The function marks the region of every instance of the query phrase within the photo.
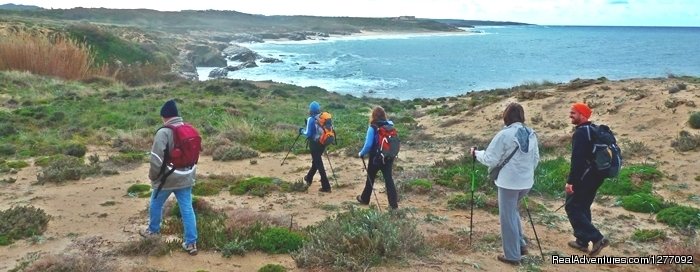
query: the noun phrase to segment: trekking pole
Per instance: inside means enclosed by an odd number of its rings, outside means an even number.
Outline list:
[[[525,197],[525,208],[529,218],[536,240],[538,244],[539,249],[541,254],[542,260],[545,261],[545,259],[541,246],[540,241],[537,234],[534,223],[532,219],[531,214],[528,207],[528,199],[529,198]]]
[[[376,205],[380,213],[381,213],[381,209],[380,207],[378,198],[375,191],[374,190],[374,181],[372,184],[372,191],[374,195],[376,203]],[[364,160],[364,157],[361,157],[363,164],[365,172],[367,172],[367,167]],[[366,174],[369,175],[369,173]],[[369,177],[370,176],[366,177],[369,178]]]
[[[327,159],[329,163],[329,165],[332,171],[332,174],[335,186],[337,187],[338,185],[337,180],[332,164],[327,150],[325,151]]]
[[[556,212],[567,205],[570,204],[574,197],[572,194],[569,199],[566,200],[564,204],[555,210],[554,212]]]
[[[302,134],[298,134],[298,135],[295,139],[287,154],[285,156],[281,164],[282,166],[286,160],[287,157],[295,145],[299,138]]]
[[[475,155],[473,155],[472,165],[471,178],[471,190],[470,219],[470,233],[469,246],[470,248],[472,244],[473,224],[473,216],[474,200],[475,180],[475,175],[474,171],[475,167]]]

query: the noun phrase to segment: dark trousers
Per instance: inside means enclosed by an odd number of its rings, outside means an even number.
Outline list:
[[[580,245],[588,245],[589,242],[596,242],[600,240],[604,237],[596,227],[592,224],[591,207],[599,187],[601,186],[604,179],[597,175],[591,175],[590,177],[574,185],[574,194],[567,196],[566,201],[570,203],[565,206],[566,213],[574,231],[574,235],[577,241]]]
[[[392,176],[392,172],[393,160],[386,160],[385,163],[381,163],[380,157],[376,157],[378,160],[374,160],[375,157],[370,157],[367,171],[367,175],[366,184],[362,193],[360,197],[362,201],[368,203],[371,198],[374,182],[377,174],[381,169],[386,186],[386,190],[388,198],[389,206],[394,209],[398,208],[398,198],[396,188]]]
[[[312,164],[310,169],[306,176],[307,180],[312,180],[317,171],[318,171],[321,177],[321,184],[323,189],[330,189],[331,187],[328,179],[326,173],[325,168],[323,162],[323,154],[325,150],[325,146],[324,146],[313,140],[309,140],[309,146],[311,154],[312,160]]]

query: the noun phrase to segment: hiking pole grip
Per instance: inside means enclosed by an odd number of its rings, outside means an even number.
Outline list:
[[[529,218],[536,240],[538,244],[539,252],[540,250],[542,260],[545,261],[545,258],[542,250],[540,241],[537,234],[535,227],[528,205],[528,199],[526,196],[525,201],[525,208]]]
[[[301,135],[302,134],[298,134],[298,135],[295,139],[287,154],[285,156],[282,162],[281,161],[281,166],[283,165],[286,160],[287,157],[295,145]]]

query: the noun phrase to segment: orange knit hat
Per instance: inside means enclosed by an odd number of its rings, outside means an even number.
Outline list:
[[[571,105],[572,109],[576,111],[588,119],[591,116],[592,112],[591,108],[587,105],[584,103],[575,103]]]

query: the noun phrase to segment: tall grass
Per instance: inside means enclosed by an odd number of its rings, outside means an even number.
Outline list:
[[[35,74],[54,76],[71,80],[76,80],[83,79],[96,72],[93,68],[93,58],[87,45],[72,40],[60,35],[49,36],[40,34],[33,34],[25,32],[15,32],[0,40],[0,70],[9,70],[28,71]]]

